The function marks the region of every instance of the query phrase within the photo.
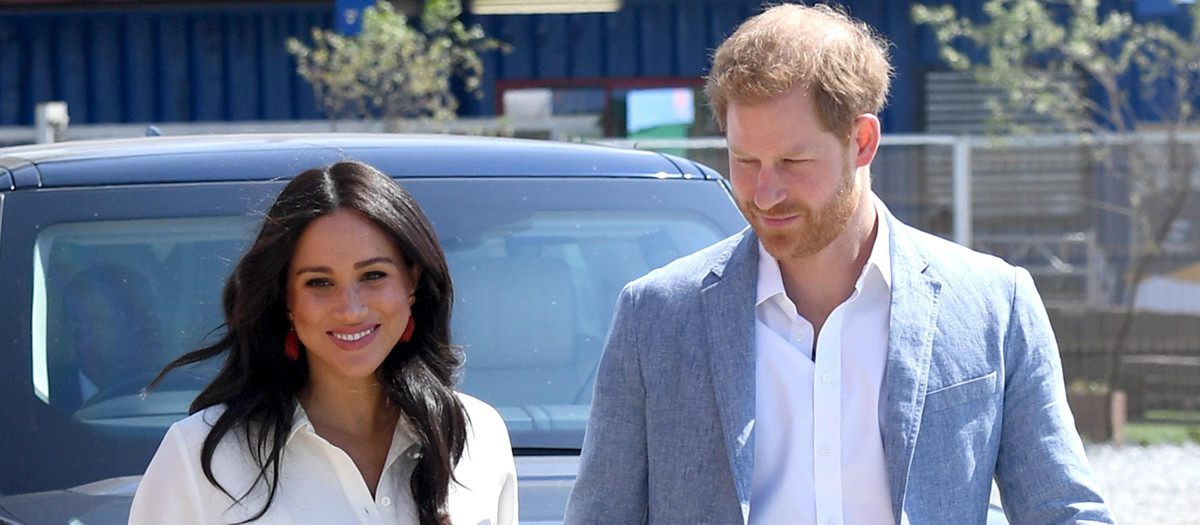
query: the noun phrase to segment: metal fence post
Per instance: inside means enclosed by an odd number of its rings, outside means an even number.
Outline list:
[[[1086,304],[1090,307],[1101,305],[1105,303],[1103,280],[1105,271],[1104,262],[1104,255],[1098,243],[1094,229],[1089,229],[1086,233],[1086,300]]]
[[[955,138],[953,148],[953,171],[952,175],[953,213],[953,240],[962,246],[972,247],[972,218],[973,214],[971,182],[971,141],[968,136],[960,135]]]
[[[62,138],[69,121],[67,102],[55,101],[57,102],[43,102],[36,105],[35,110],[35,142],[41,144],[58,142]]]

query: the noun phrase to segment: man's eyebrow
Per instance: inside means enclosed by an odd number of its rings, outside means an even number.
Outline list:
[[[812,155],[814,151],[814,148],[804,145],[799,145],[789,149],[781,155],[782,158],[797,157]],[[742,158],[758,158],[753,156],[732,148],[727,148],[730,156]]]

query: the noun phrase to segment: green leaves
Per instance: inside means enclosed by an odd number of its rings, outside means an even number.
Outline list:
[[[958,16],[953,7],[915,5],[911,11],[914,22],[932,27],[943,59],[953,69],[974,71],[981,82],[1001,88],[1009,101],[1053,117],[1070,130],[1131,132],[1142,126],[1134,106],[1148,108],[1162,120],[1175,126],[1189,123],[1196,117],[1191,103],[1200,93],[1200,40],[1194,28],[1192,35],[1181,35],[1161,25],[1136,21],[1129,13],[1116,10],[1101,12],[1098,0],[987,0],[982,7],[987,20],[979,24]],[[1134,77],[1141,88],[1132,100],[1121,80]],[[1000,119],[1014,109],[1010,104],[995,104]],[[973,49],[986,59],[973,61],[966,49]],[[1187,11],[1194,19],[1200,12],[1200,8],[1193,4]],[[1069,81],[1074,77],[1088,86]]]
[[[312,85],[316,97],[331,120],[340,116],[380,114],[387,119],[414,118],[449,119],[454,117],[459,103],[451,91],[451,77],[460,77],[467,91],[480,96],[483,65],[478,53],[495,49],[508,50],[508,45],[487,37],[478,25],[468,27],[457,18],[463,13],[459,0],[428,0],[419,21],[410,20],[384,0],[365,10],[362,19],[362,31],[354,37],[345,37],[332,31],[312,30],[312,48],[296,39],[287,40],[287,49],[297,60],[297,73]]]

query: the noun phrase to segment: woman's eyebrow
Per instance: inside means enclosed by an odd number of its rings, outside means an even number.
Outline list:
[[[354,268],[358,269],[375,264],[382,263],[388,263],[393,265],[397,264],[389,257],[384,256],[380,256],[358,262],[354,264]]]
[[[385,256],[380,256],[361,261],[354,264],[354,269],[360,269],[375,264],[384,263],[396,265],[395,261],[389,257]],[[325,266],[309,266],[298,269],[294,274],[297,275],[308,272],[317,273],[333,273],[332,268]]]
[[[298,269],[294,274],[299,275],[307,272],[318,273],[332,273],[332,271],[329,267],[321,266],[310,266]]]

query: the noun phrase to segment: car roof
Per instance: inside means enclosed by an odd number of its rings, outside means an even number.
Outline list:
[[[289,177],[304,170],[343,160],[361,160],[394,177],[527,177],[556,176],[687,178],[713,178],[715,172],[688,160],[655,152],[565,142],[473,136],[329,133],[323,134],[204,135],[175,137],[156,137],[72,142],[0,148],[0,191],[9,189],[156,183],[267,180]]]

